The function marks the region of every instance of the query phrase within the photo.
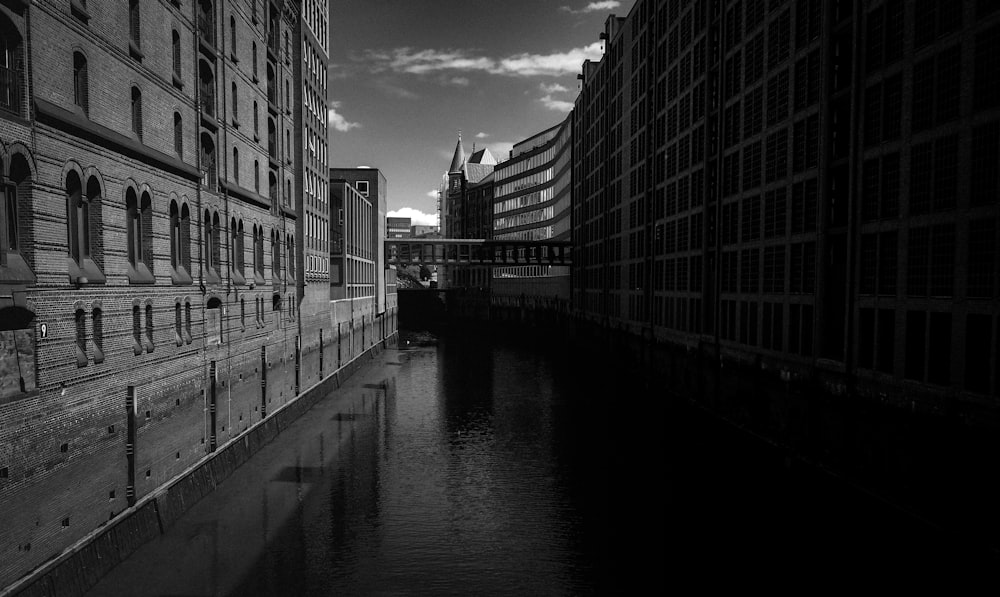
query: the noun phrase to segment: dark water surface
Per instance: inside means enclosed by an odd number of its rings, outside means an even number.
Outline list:
[[[790,460],[780,451],[642,384],[582,345],[547,354],[535,341],[487,340],[467,334],[424,345],[410,335],[318,405],[190,511],[167,534],[143,548],[94,588],[92,595],[641,595],[715,587],[794,589],[877,578],[896,583],[938,573],[968,575],[993,564],[939,532],[825,474]]]

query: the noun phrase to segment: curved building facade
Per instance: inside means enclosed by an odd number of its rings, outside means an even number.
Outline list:
[[[495,170],[492,236],[498,240],[556,241],[569,239],[571,235],[571,120],[568,118],[561,123],[515,145],[508,160],[498,165]],[[493,268],[493,288],[495,295],[544,296],[569,300],[569,266],[524,265]]]

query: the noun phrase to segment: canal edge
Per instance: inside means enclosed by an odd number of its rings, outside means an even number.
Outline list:
[[[359,370],[370,363],[385,350],[398,346],[398,330],[388,335],[319,381],[304,390],[293,400],[282,405],[266,418],[256,423],[151,492],[107,523],[82,538],[55,557],[0,591],[0,597],[81,597],[112,569],[143,545],[169,530],[180,516],[212,491],[253,455],[269,443],[320,400],[328,392],[338,389]]]

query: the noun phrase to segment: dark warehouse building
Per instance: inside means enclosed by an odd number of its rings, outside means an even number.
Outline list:
[[[1000,152],[1000,2],[755,0],[727,1],[639,0],[626,18],[610,17],[600,38],[607,40],[603,60],[584,63],[581,92],[574,111],[574,308],[579,316],[668,344],[781,373],[781,379],[821,379],[828,389],[847,388],[937,410],[944,405],[986,405],[998,393],[997,217]]]

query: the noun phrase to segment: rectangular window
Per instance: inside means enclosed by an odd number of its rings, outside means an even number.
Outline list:
[[[951,362],[951,330],[952,314],[947,312],[932,312],[930,316],[928,353],[928,382],[941,385],[950,385]]]
[[[970,221],[969,226],[967,271],[967,286],[966,295],[970,298],[992,298],[994,291],[993,287],[995,276],[997,257],[997,249],[996,236],[997,230],[995,218]]]
[[[906,323],[906,349],[905,378],[923,382],[925,367],[926,327],[926,311],[908,311]]]
[[[883,373],[892,374],[894,369],[894,349],[895,327],[895,311],[892,309],[878,309],[877,352],[877,357],[876,368]]]
[[[140,47],[140,13],[139,0],[130,0],[129,5],[129,28],[130,40],[136,48]]]
[[[859,311],[858,328],[858,366],[865,369],[872,369],[874,364],[875,311],[869,308],[861,308]]]
[[[974,109],[977,110],[993,107],[1000,105],[1000,26],[994,26],[989,29],[977,35],[975,43],[974,76]]]
[[[999,177],[1000,169],[1000,125],[995,121],[973,128],[971,143],[971,191],[970,204],[975,205],[985,205],[994,201],[1000,191]]]
[[[0,207],[3,211],[0,213],[3,223],[0,227],[0,234],[3,234],[3,241],[0,245],[0,263],[6,263],[6,256],[5,251],[19,251],[18,231],[17,188],[13,183],[0,186]]]
[[[970,391],[986,394],[989,392],[990,380],[990,367],[992,347],[992,340],[991,333],[993,328],[990,315],[984,314],[969,314],[966,319],[965,370],[965,388]]]

